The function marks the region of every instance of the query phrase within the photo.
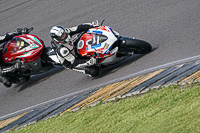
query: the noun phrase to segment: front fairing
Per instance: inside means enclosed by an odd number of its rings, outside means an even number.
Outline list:
[[[3,60],[4,62],[8,62],[13,61],[17,59],[22,59],[22,61],[27,62],[32,61],[37,59],[42,52],[44,48],[43,42],[36,36],[35,35],[25,34],[27,35],[16,36],[9,41],[5,46],[3,50]]]
[[[117,40],[117,39],[112,31],[112,29],[110,27],[106,26],[101,26],[99,27],[93,28],[88,30],[88,32],[84,34],[83,35],[77,45],[77,47],[78,51],[81,56],[93,55],[95,53],[107,56],[109,53],[112,46]]]

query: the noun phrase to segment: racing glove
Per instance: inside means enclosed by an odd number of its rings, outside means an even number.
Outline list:
[[[99,24],[99,20],[96,20],[90,23],[95,27],[101,26]]]
[[[20,34],[18,35],[22,34],[22,28],[17,28],[17,34]]]
[[[28,34],[29,33],[29,29],[27,28],[21,29],[23,28],[17,28],[17,34],[21,35],[22,34]]]

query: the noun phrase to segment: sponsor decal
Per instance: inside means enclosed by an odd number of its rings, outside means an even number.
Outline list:
[[[107,49],[109,48],[109,44],[107,43],[106,42],[104,48]]]
[[[41,42],[35,37],[33,38],[42,46]]]
[[[84,45],[84,42],[85,41],[81,40],[78,42],[77,49],[82,49]]]
[[[91,29],[87,31],[91,33],[101,34],[104,33],[102,31],[94,30]]]
[[[87,45],[89,46],[85,49],[88,50],[94,50],[95,48],[95,50],[99,48],[100,46],[101,48],[101,44],[97,44],[93,46],[91,45]]]

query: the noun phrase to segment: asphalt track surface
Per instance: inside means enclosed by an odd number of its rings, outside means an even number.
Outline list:
[[[95,78],[90,78],[83,74],[59,68],[54,69],[48,72],[31,77],[30,81],[22,84],[14,85],[10,88],[6,88],[2,85],[0,85],[0,117],[31,106],[65,95],[75,92],[115,79],[150,68],[168,63],[174,61],[194,56],[199,55],[200,47],[200,0],[194,0],[128,0],[95,0],[91,1],[87,0],[50,0],[46,1],[34,0],[0,0],[0,21],[1,23],[0,34],[3,34],[14,31],[18,27],[34,27],[34,31],[32,33],[39,36],[45,43],[45,45],[50,46],[50,40],[49,31],[53,25],[61,25],[65,27],[72,27],[85,22],[91,22],[97,19],[101,20],[106,19],[104,24],[111,27],[122,35],[131,37],[133,36],[137,38],[145,40],[152,44],[154,51],[144,56],[134,56],[121,63],[118,64],[103,71],[99,77]]]

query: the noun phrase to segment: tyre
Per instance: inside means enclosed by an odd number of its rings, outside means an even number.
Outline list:
[[[145,54],[151,52],[152,48],[151,44],[148,43],[148,42],[141,40],[128,38],[124,38],[123,44],[121,45],[123,50],[125,50],[127,54],[131,53],[138,54]]]

